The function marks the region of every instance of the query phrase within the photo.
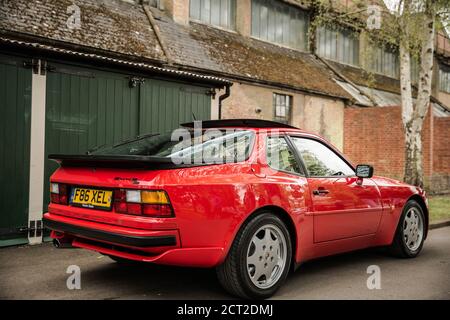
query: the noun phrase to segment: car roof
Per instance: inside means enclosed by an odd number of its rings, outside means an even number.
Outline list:
[[[300,130],[300,129],[289,125],[273,121],[256,119],[224,119],[220,120],[209,120],[201,121],[201,126],[203,129],[216,128],[241,128],[264,129],[289,129]],[[181,127],[194,128],[195,122],[191,122],[189,123],[181,124]]]

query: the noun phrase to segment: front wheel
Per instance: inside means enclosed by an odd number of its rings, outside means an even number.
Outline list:
[[[292,256],[292,248],[289,233],[284,223],[276,216],[269,212],[266,212],[251,219],[238,233],[233,243],[229,253],[224,263],[217,268],[218,278],[224,288],[232,294],[245,299],[261,299],[270,297],[277,291],[287,277]]]
[[[397,228],[393,243],[390,247],[391,254],[401,258],[414,258],[419,254],[423,246],[426,231],[425,218],[422,208],[416,201],[410,199],[405,206]]]

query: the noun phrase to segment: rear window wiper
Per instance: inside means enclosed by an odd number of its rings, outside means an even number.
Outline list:
[[[151,134],[147,134],[138,136],[134,138],[123,141],[116,144],[111,147],[114,148],[115,148],[131,142],[141,140],[150,137],[160,135],[159,133],[155,134],[153,133]],[[97,146],[88,150],[85,154],[90,155],[94,152],[108,145],[106,144],[102,144],[104,145]]]
[[[124,145],[128,143],[138,141],[147,138],[160,135],[159,133],[155,134],[154,133],[150,134],[140,135],[134,138],[126,140],[122,142],[116,143],[118,144],[113,145],[113,149],[114,148]]]

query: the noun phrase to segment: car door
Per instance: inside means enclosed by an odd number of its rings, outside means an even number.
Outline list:
[[[310,138],[295,136],[290,136],[292,141],[306,169],[309,189],[311,193],[314,228],[314,242],[323,242],[375,234],[381,219],[382,207],[380,194],[377,185],[370,179],[360,179],[356,177],[354,169],[337,153],[321,141]]]

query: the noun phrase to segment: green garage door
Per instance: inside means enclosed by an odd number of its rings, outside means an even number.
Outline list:
[[[50,64],[52,72],[47,73],[46,128],[46,155],[56,153],[82,154],[94,147],[116,143],[143,134],[157,132],[165,132],[178,127],[179,123],[192,121],[194,116],[197,120],[210,119],[211,105],[211,98],[207,93],[207,88],[153,79],[137,82],[135,86],[130,85],[130,75],[114,73],[63,65]],[[49,202],[49,178],[58,165],[52,161],[46,160],[45,172],[44,205]]]
[[[31,100],[31,81],[32,75],[31,70],[23,67],[23,59],[18,59],[0,54],[0,107],[1,111],[0,122],[0,246],[27,243],[27,233],[19,233],[19,229],[28,225],[29,166],[30,152],[30,122]]]

